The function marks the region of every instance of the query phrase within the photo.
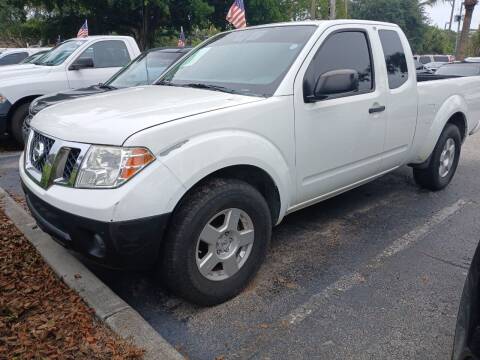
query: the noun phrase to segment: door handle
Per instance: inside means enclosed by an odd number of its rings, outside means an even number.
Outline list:
[[[369,113],[371,114],[378,113],[382,112],[386,110],[386,107],[384,106],[376,106],[378,107],[373,107],[369,109]]]

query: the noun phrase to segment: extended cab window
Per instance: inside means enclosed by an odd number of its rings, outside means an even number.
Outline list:
[[[8,65],[17,64],[27,57],[28,57],[28,53],[26,52],[20,52],[18,53],[10,54],[3,56],[5,57],[0,58],[0,65]]]
[[[362,31],[343,31],[334,34],[327,38],[315,55],[307,70],[304,80],[304,94],[309,94],[313,93],[315,85],[322,75],[337,70],[355,70],[358,74],[358,91],[350,92],[343,94],[334,94],[326,99],[333,97],[336,98],[344,96],[358,95],[362,93],[369,92],[374,88],[373,73],[373,65],[370,48],[366,33]]]
[[[392,30],[380,30],[379,34],[385,58],[388,76],[389,85],[390,89],[396,89],[403,85],[408,79],[408,68],[404,50],[399,36],[397,32]]]
[[[94,68],[122,67],[127,64],[130,60],[130,56],[126,46],[123,41],[113,40],[109,40],[107,41],[103,41],[97,42],[93,44],[84,51],[80,56],[80,58],[90,58],[93,60]]]

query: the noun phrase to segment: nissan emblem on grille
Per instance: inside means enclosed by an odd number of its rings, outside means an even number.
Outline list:
[[[43,142],[39,141],[35,144],[35,146],[32,152],[32,160],[34,164],[38,164],[43,158],[45,155],[45,145]]]

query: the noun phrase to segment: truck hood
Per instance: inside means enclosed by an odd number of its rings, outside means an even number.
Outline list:
[[[122,145],[129,136],[141,130],[175,120],[208,112],[263,100],[263,98],[239,95],[207,90],[181,87],[161,86],[144,86],[120,90],[73,100],[57,104],[39,112],[32,120],[31,127],[45,134],[68,141],[95,144]]]
[[[2,68],[0,71],[0,89],[4,81],[7,81],[13,79],[18,80],[16,79],[27,77],[38,76],[40,77],[47,74],[51,71],[51,67],[46,66],[28,65],[18,65],[11,69],[12,70],[7,69],[3,70]]]
[[[108,91],[112,91],[112,89],[107,87],[103,87],[99,85],[93,85],[93,86],[71,90],[64,91],[56,93],[45,95],[34,100],[30,108],[30,115],[36,115],[40,111],[46,108],[56,104],[62,102],[96,94],[104,93]]]
[[[2,74],[5,72],[15,71],[28,69],[31,68],[36,68],[37,66],[38,65],[30,64],[18,64],[16,65],[10,65],[0,66],[0,74]]]

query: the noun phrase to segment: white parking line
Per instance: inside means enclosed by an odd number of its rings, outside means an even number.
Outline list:
[[[20,150],[19,152],[14,152],[0,153],[0,159],[4,159],[12,157],[17,157],[21,154]]]
[[[462,199],[449,206],[444,208],[428,219],[424,224],[417,227],[408,233],[396,240],[389,246],[376,256],[367,264],[367,268],[375,268],[381,266],[385,260],[405,250],[423,238],[435,227],[462,209],[468,202]],[[298,307],[283,318],[283,321],[290,325],[297,325],[307,318],[311,314],[322,307],[326,299],[338,293],[347,291],[355,286],[366,282],[365,278],[358,270],[356,272],[343,276],[335,282],[326,287],[323,291],[310,297],[308,301]]]

